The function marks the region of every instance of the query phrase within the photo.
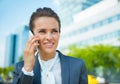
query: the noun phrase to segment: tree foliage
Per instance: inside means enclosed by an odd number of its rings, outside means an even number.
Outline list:
[[[14,68],[13,66],[8,66],[10,67],[0,68],[0,76],[2,76],[3,80],[6,81],[7,81],[8,76],[9,78],[9,73],[12,72],[13,72]]]
[[[85,61],[88,71],[92,71],[101,66],[104,68],[113,68],[117,70],[120,69],[120,47],[111,46],[107,45],[104,45],[100,44],[102,45],[97,45],[82,47],[78,47],[75,45],[70,46],[67,51],[68,51],[67,54],[67,55],[83,59]]]

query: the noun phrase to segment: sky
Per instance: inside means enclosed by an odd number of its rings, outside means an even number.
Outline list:
[[[16,33],[19,29],[21,26],[28,25],[30,17],[33,11],[34,12],[37,8],[42,7],[49,7],[56,11],[57,11],[56,7],[55,6],[52,2],[52,0],[0,0],[0,67],[5,67],[2,65],[6,62],[4,62],[5,58],[5,49],[6,37],[10,34]]]

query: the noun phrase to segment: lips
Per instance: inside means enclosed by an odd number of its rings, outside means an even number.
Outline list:
[[[53,47],[54,43],[44,43],[44,45],[48,48],[49,48]]]

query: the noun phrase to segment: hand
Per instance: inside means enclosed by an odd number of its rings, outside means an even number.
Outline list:
[[[38,43],[39,37],[37,35],[32,37],[31,38],[27,43],[24,51],[24,69],[29,72],[33,70],[34,65],[35,61],[35,51],[36,47],[40,44]]]

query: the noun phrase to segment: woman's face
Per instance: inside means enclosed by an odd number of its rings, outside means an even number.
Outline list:
[[[60,35],[59,29],[59,25],[56,19],[55,19],[51,17],[41,17],[37,18],[34,22],[34,26],[33,30],[34,34],[39,36],[39,42],[38,40],[39,44],[39,45],[38,49],[42,52],[47,53],[51,54],[49,53],[54,53],[56,50],[58,43]]]

